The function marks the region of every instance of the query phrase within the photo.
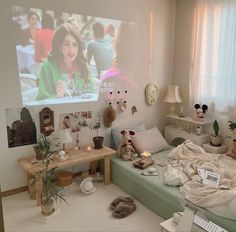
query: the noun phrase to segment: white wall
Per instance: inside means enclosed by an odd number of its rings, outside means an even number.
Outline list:
[[[160,0],[156,1],[152,0],[147,1],[143,0],[118,1],[112,0],[86,0],[75,1],[70,0],[67,5],[68,9],[77,7],[86,11],[101,14],[104,12],[104,16],[111,16],[115,18],[118,16],[128,19],[128,14],[132,19],[143,20],[149,9],[155,10],[155,19],[153,55],[153,74],[152,78],[148,78],[148,73],[142,72],[141,81],[137,84],[137,88],[128,93],[128,99],[129,109],[124,113],[118,115],[116,120],[113,124],[114,127],[118,126],[134,124],[143,120],[147,127],[157,126],[162,130],[165,122],[166,106],[163,102],[163,98],[168,85],[172,81],[173,69],[173,53],[174,35],[175,13],[175,0]],[[0,3],[1,54],[1,58],[0,62],[1,66],[0,73],[1,77],[0,96],[0,156],[0,176],[2,191],[5,191],[26,185],[26,175],[17,162],[18,158],[35,153],[31,145],[13,148],[8,149],[7,140],[5,110],[7,108],[17,108],[22,107],[19,85],[16,75],[17,74],[14,47],[12,47],[13,41],[12,29],[10,26],[10,11],[8,1],[5,0]],[[56,129],[58,128],[59,120],[59,115],[62,113],[91,110],[95,116],[99,112],[103,112],[105,105],[102,95],[97,103],[86,103],[59,105],[51,105],[50,107],[54,112]],[[144,91],[146,84],[151,81],[155,83],[159,86],[159,100],[155,105],[151,106],[146,105],[144,97]],[[91,131],[82,129],[80,135],[82,143],[90,142],[93,135]],[[38,128],[39,119],[38,114],[43,107],[29,107],[30,111]],[[102,128],[101,132],[105,137],[105,143],[109,144],[110,129]],[[130,109],[132,105],[136,105],[138,109],[137,113],[132,115]],[[44,1],[28,1],[28,4],[40,5]],[[27,1],[15,1],[19,4]],[[46,4],[52,4],[50,0]]]

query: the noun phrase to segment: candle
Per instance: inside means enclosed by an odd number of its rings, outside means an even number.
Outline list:
[[[90,152],[92,151],[92,147],[91,146],[87,146],[85,149],[85,151]]]

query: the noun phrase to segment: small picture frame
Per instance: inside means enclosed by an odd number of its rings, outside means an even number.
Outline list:
[[[204,177],[202,181],[202,183],[210,186],[216,188],[218,188],[219,185],[220,175],[209,171],[206,171]]]

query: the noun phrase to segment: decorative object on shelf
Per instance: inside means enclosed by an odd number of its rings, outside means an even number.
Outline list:
[[[155,104],[157,100],[158,94],[158,89],[157,85],[153,84],[154,83],[150,83],[146,86],[145,91],[146,103],[149,105]]]
[[[49,136],[53,131],[54,133],[54,113],[50,108],[46,107],[42,109],[39,114],[40,116],[40,132],[46,135],[47,136]]]
[[[135,113],[138,111],[136,105],[132,106],[131,110],[133,115]]]
[[[75,148],[76,150],[80,149],[79,140],[79,131],[77,131],[76,134],[76,143]]]
[[[36,174],[34,178],[35,178],[34,183],[38,181],[40,181],[42,185],[41,204],[42,214],[48,216],[52,214],[55,210],[54,209],[54,200],[57,202],[58,199],[65,201],[68,204],[65,199],[62,191],[63,187],[57,185],[56,181],[56,177],[55,173],[56,169],[55,167],[51,168],[49,166],[52,159],[53,154],[54,156],[54,151],[50,151],[50,148],[46,153],[42,160],[42,162],[36,164],[40,166],[41,170],[40,172]]]
[[[114,121],[116,117],[116,113],[110,102],[109,105],[104,112],[103,117],[103,122],[105,127],[110,127],[112,126],[112,122]]]
[[[195,120],[199,120],[204,119],[205,114],[208,109],[208,106],[205,104],[203,104],[201,108],[200,104],[195,104],[194,107],[196,110],[196,116],[194,118]]]
[[[100,124],[101,119],[99,114],[98,121],[94,123],[96,124],[88,124],[86,120],[87,119],[84,119],[78,124],[82,127],[87,127],[91,129],[91,130],[95,130],[96,131],[96,135],[97,136],[93,137],[94,147],[95,149],[99,149],[103,148],[103,144],[104,138],[105,137],[101,136],[98,135],[100,127],[101,127],[101,122]]]
[[[229,128],[232,132],[232,137],[233,143],[232,148],[232,152],[236,157],[236,140],[235,135],[236,137],[235,133],[236,127],[236,123],[230,120],[229,122],[228,120],[229,124]]]
[[[217,120],[215,120],[213,124],[214,135],[211,135],[211,145],[214,146],[221,146],[222,137],[219,135],[219,124]]]
[[[63,151],[59,151],[58,153],[58,157],[60,161],[62,161],[66,160],[66,156],[64,155],[66,155],[65,151],[61,150]]]
[[[202,129],[200,125],[198,125],[196,129],[196,135],[201,135],[202,131]]]
[[[73,141],[71,136],[68,130],[69,129],[65,129],[61,131],[60,132],[60,141],[63,145],[63,150],[66,154],[67,153],[66,149],[66,145],[67,143],[71,143]]]
[[[169,113],[171,114],[175,114],[175,106],[172,104],[177,103],[181,103],[182,101],[182,100],[179,93],[179,86],[175,85],[170,85],[169,84],[167,93],[164,99],[164,102],[167,102],[171,104],[169,108]]]
[[[86,145],[83,150],[87,152],[91,152],[93,150],[91,146],[90,145]]]
[[[80,188],[83,193],[88,194],[94,193],[96,190],[96,188],[94,186],[92,182],[92,177],[88,177],[84,179],[80,184]]]
[[[95,125],[90,125],[89,128],[94,130],[96,131],[96,135],[97,136],[93,137],[94,147],[94,149],[99,149],[103,148],[103,144],[104,138],[105,137],[101,136],[98,135],[100,127],[101,127],[100,121],[100,117],[99,116],[99,121],[94,124]]]

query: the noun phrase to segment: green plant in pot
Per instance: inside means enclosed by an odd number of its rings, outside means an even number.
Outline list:
[[[99,129],[101,126],[100,122],[97,122],[92,126],[90,128],[96,131],[96,135],[97,136],[93,137],[94,147],[96,149],[101,149],[103,146],[104,137],[98,135]]]
[[[228,121],[229,123],[229,129],[231,130],[233,135],[232,134],[233,146],[232,153],[235,154],[236,154],[236,136],[235,138],[236,134],[235,136],[236,123],[232,121]]]
[[[47,136],[43,134],[41,134],[36,145],[33,146],[34,149],[36,154],[36,160],[42,160],[45,156],[45,155],[49,153],[50,149],[51,143]]]
[[[85,121],[87,120],[83,120],[78,124],[82,127],[87,127],[91,129],[91,130],[95,130],[96,131],[96,135],[97,136],[93,137],[94,147],[95,149],[99,149],[103,148],[103,144],[104,138],[103,136],[99,136],[99,130],[101,126],[100,120],[100,116],[99,119],[99,121],[94,124],[89,124]]]
[[[51,215],[54,211],[54,201],[62,200],[66,202],[67,203],[65,199],[62,191],[63,187],[57,185],[55,171],[56,173],[56,167],[51,163],[53,160],[52,158],[55,152],[56,151],[51,151],[51,147],[52,145],[48,138],[44,135],[41,135],[42,143],[42,144],[46,146],[41,148],[44,148],[43,153],[42,159],[35,164],[39,166],[40,172],[36,174],[33,184],[36,182],[41,185],[42,190],[41,197],[41,204],[42,214],[47,215]]]
[[[213,125],[214,135],[211,135],[211,145],[216,146],[221,146],[222,138],[219,134],[219,124],[217,120],[216,119],[213,123]]]

